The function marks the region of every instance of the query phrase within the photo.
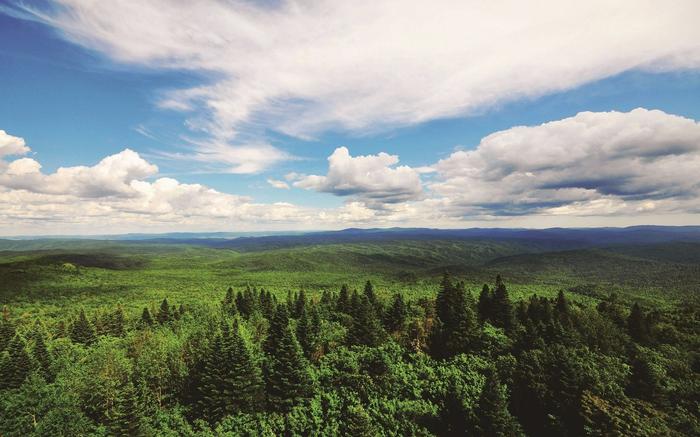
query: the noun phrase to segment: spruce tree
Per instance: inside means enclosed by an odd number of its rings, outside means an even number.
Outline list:
[[[90,345],[96,341],[96,335],[94,327],[87,318],[83,309],[81,309],[78,319],[73,323],[70,336],[72,341],[76,343],[80,343],[86,345]]]
[[[351,305],[349,291],[347,285],[343,284],[340,290],[337,301],[336,310],[340,312],[346,313],[350,313],[350,303]]]
[[[0,368],[0,389],[12,389],[20,387],[32,370],[32,366],[29,354],[27,353],[25,340],[16,333],[7,348],[8,353],[2,364],[2,368]]]
[[[226,403],[225,414],[233,414],[237,412],[253,412],[258,410],[264,399],[264,387],[261,369],[258,363],[254,358],[245,340],[241,334],[239,324],[235,319],[229,340],[225,342],[226,364],[223,385],[228,388],[224,391],[229,394],[228,399],[223,399]]]
[[[294,317],[297,318],[301,317],[303,311],[304,311],[307,302],[304,290],[302,288],[296,297],[294,309]]]
[[[265,377],[268,406],[271,410],[279,412],[287,412],[298,402],[302,399],[310,397],[312,393],[312,381],[307,361],[304,357],[302,350],[289,325],[284,306],[280,305],[274,320],[276,326],[271,326],[270,334],[266,342],[266,356]]]
[[[378,308],[379,303],[373,286],[370,280],[367,280],[364,287],[364,294],[370,302],[375,309]]]
[[[222,307],[225,312],[230,315],[235,315],[237,311],[236,308],[234,292],[232,287],[229,287],[224,298],[222,302]]]
[[[406,320],[408,313],[407,307],[404,301],[401,293],[396,293],[393,300],[392,304],[386,314],[385,320],[386,326],[389,331],[394,332],[401,330]]]
[[[371,303],[365,295],[358,297],[354,312],[352,325],[348,333],[348,337],[349,343],[353,344],[369,346],[373,347],[379,345],[384,340],[384,331],[376,315]]]
[[[638,303],[635,303],[632,307],[631,311],[627,320],[628,330],[630,337],[638,343],[643,343],[647,342],[649,335],[647,328],[646,319],[642,310]]]
[[[497,278],[497,283],[493,294],[492,307],[493,311],[492,316],[492,321],[494,325],[502,328],[507,332],[511,332],[514,326],[513,308],[506,288],[499,276]]]
[[[123,337],[125,334],[125,317],[123,308],[120,304],[111,316],[110,320],[109,329],[109,334],[113,336],[119,337]]]
[[[224,385],[226,358],[227,353],[226,349],[225,338],[228,334],[225,332],[219,332],[214,338],[209,347],[203,366],[203,370],[200,383],[198,390],[200,394],[199,398],[200,408],[205,418],[211,423],[215,423],[223,417],[225,412],[225,400],[227,396]]]
[[[51,366],[52,360],[49,352],[46,346],[42,332],[37,330],[35,337],[35,341],[33,351],[33,356],[35,361],[38,365],[38,370],[47,382],[52,382],[54,377]]]
[[[136,389],[131,381],[126,381],[119,387],[109,420],[109,428],[114,435],[123,436],[137,436],[141,435],[140,419],[142,415],[142,411],[139,407],[137,393]]]
[[[493,298],[492,293],[488,286],[489,285],[484,284],[480,293],[478,301],[478,314],[480,322],[483,323],[491,320],[492,314],[492,304]]]
[[[159,324],[167,324],[173,320],[173,316],[171,312],[167,298],[164,298],[161,304],[158,312],[156,318]]]
[[[486,436],[517,436],[522,434],[520,427],[517,421],[510,413],[507,407],[508,405],[504,390],[495,371],[489,371],[479,401],[476,414],[479,419],[478,429],[479,435]]]
[[[296,337],[306,357],[310,358],[314,350],[314,346],[315,340],[311,331],[311,321],[308,312],[305,308],[301,308],[301,313],[296,326]]]
[[[150,310],[146,307],[144,307],[140,321],[140,325],[144,327],[149,327],[153,325],[154,323]]]

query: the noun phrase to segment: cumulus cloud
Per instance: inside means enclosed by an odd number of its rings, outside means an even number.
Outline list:
[[[157,177],[158,168],[129,148],[103,159],[93,166],[62,167],[49,174],[43,173],[39,162],[31,158],[21,157],[10,159],[10,155],[22,155],[30,152],[23,139],[3,133],[3,154],[0,158],[0,230],[3,234],[40,233],[52,234],[71,232],[111,233],[133,231],[143,232],[147,231],[245,229],[335,228],[372,219],[376,215],[362,204],[350,204],[334,209],[307,208],[284,202],[267,204],[254,202],[250,197],[221,192],[200,184],[186,184],[169,177]],[[287,186],[284,181],[272,181]]]
[[[90,0],[55,0],[55,8],[32,11],[38,18],[60,30],[67,39],[105,54],[118,62],[143,65],[152,68],[186,70],[209,73],[205,82],[191,89],[172,90],[161,102],[161,106],[190,113],[189,125],[212,136],[207,146],[233,147],[226,155],[243,154],[239,137],[262,136],[269,130],[305,138],[329,129],[344,129],[357,132],[418,123],[438,118],[467,115],[504,102],[559,92],[629,70],[663,71],[700,68],[700,25],[700,2],[693,0],[670,0],[661,5],[657,1],[641,0],[566,2],[551,0],[532,3],[515,0],[488,3],[458,0],[434,2],[397,0],[247,2],[243,1],[175,2],[168,0],[145,0],[137,2],[98,2]],[[235,172],[254,172],[285,158],[278,155],[278,160],[262,160],[250,165],[237,161],[227,168]],[[189,156],[205,159],[208,153]],[[207,150],[195,143],[198,152]]]
[[[13,136],[8,134],[3,130],[0,130],[0,159],[6,156],[17,155],[23,155],[27,153],[29,149],[25,144],[25,142],[22,138]]]
[[[700,124],[693,120],[655,110],[639,109],[628,112],[582,112],[573,117],[532,127],[518,126],[484,137],[475,150],[459,151],[434,165],[440,178],[430,186],[434,193],[449,200],[449,205],[457,214],[470,215],[488,214],[499,215],[523,215],[537,213],[580,215],[634,214],[639,212],[685,210],[700,200]]]
[[[158,167],[149,163],[129,148],[119,153],[105,158],[92,167],[83,166],[67,167],[58,168],[55,173],[47,174],[41,173],[41,164],[30,158],[22,158],[9,163],[5,172],[0,174],[0,185],[12,189],[22,189],[33,192],[51,194],[68,194],[83,197],[130,196],[134,194],[132,182],[152,176],[157,173]]]
[[[335,194],[339,196],[349,196],[366,201],[366,203],[381,207],[387,204],[403,202],[417,199],[421,197],[423,192],[419,172],[407,166],[395,166],[399,161],[399,157],[382,152],[376,155],[356,156],[351,156],[347,147],[338,147],[328,158],[329,167],[327,175],[323,176],[315,175],[295,175],[298,180],[293,183],[295,187]]]

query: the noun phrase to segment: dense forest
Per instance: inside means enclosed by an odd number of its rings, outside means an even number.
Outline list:
[[[479,291],[445,274],[432,297],[389,294],[375,288],[370,281],[359,291],[343,286],[337,291],[288,293],[286,300],[257,287],[222,290],[220,303],[182,304],[165,299],[137,314],[118,305],[44,318],[4,307],[0,327],[0,436],[157,435],[328,435],[373,436],[378,435],[575,436],[632,435],[637,436],[700,435],[700,366],[699,309],[693,302],[662,309],[646,308],[612,293],[594,304],[569,299],[563,290],[554,298],[532,296],[515,300],[500,277]]]

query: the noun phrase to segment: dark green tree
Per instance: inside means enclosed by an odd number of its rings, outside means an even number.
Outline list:
[[[480,322],[483,323],[491,320],[492,314],[492,308],[493,294],[489,288],[488,285],[484,284],[481,291],[479,295],[478,304],[478,314]]]
[[[300,318],[302,314],[306,307],[307,301],[305,293],[302,288],[296,296],[294,308],[294,318]]]
[[[120,305],[118,305],[115,311],[111,315],[109,322],[108,329],[109,334],[113,336],[119,337],[123,337],[125,334],[125,317],[123,307]]]
[[[148,327],[153,326],[154,322],[150,310],[146,307],[144,307],[140,321],[140,325],[144,327]]]
[[[401,293],[396,293],[392,303],[385,316],[385,324],[388,331],[393,332],[402,330],[408,315],[408,309],[404,301]]]
[[[364,294],[370,302],[372,304],[373,308],[378,308],[379,304],[374,288],[372,284],[369,280],[367,280],[364,287]]]
[[[478,429],[480,435],[487,437],[494,436],[515,436],[522,435],[518,421],[508,412],[508,404],[504,388],[501,384],[496,371],[489,371],[480,397],[478,406],[476,411],[476,415],[479,419]]]
[[[234,291],[232,287],[229,287],[224,298],[222,302],[222,307],[224,311],[230,315],[234,315],[238,312],[236,307]]]
[[[649,339],[649,331],[646,318],[643,311],[637,302],[632,307],[627,321],[628,331],[631,338],[639,343],[646,343]]]
[[[32,369],[32,363],[26,349],[26,344],[23,338],[16,334],[6,349],[8,353],[5,359],[1,361],[0,376],[0,389],[12,389],[20,387],[28,376]]]
[[[348,333],[348,340],[350,344],[370,346],[377,346],[385,339],[385,333],[371,303],[365,295],[357,298],[351,327]]]
[[[141,428],[141,419],[143,412],[138,403],[138,394],[136,389],[131,381],[126,381],[119,387],[109,422],[109,427],[114,435],[125,436],[137,436],[142,435]]]
[[[284,306],[280,305],[274,320],[276,326],[272,326],[266,344],[266,356],[265,377],[268,406],[272,411],[287,412],[301,400],[312,396],[312,380],[308,365],[301,348],[290,327]]]
[[[52,358],[46,346],[43,333],[38,329],[34,336],[35,339],[33,351],[33,357],[38,366],[38,370],[47,382],[52,382],[54,377],[52,370]]]
[[[349,291],[347,285],[343,284],[341,287],[337,300],[336,310],[340,312],[346,313],[350,313],[350,296]]]
[[[174,319],[172,312],[171,312],[167,298],[164,298],[157,313],[156,318],[159,324],[166,324],[170,322]]]
[[[70,336],[73,342],[89,345],[96,341],[96,336],[95,329],[87,318],[83,309],[81,309],[78,319],[73,323]]]
[[[507,332],[511,332],[514,327],[514,317],[513,308],[506,288],[499,275],[497,278],[495,289],[493,293],[492,308],[493,310],[491,319],[494,325],[502,328]]]

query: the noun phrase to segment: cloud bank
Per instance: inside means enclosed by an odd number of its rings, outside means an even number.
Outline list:
[[[259,204],[249,197],[226,193],[198,184],[184,184],[172,178],[158,176],[158,168],[128,148],[91,166],[62,167],[49,174],[42,172],[40,162],[24,156],[31,151],[22,138],[0,131],[0,233],[56,233],[66,229],[89,229],[93,232],[199,230],[323,229],[353,226],[407,226],[460,227],[489,224],[493,226],[584,226],[656,222],[686,224],[700,213],[700,122],[657,110],[638,109],[628,112],[582,112],[572,117],[535,126],[518,126],[485,136],[474,150],[460,150],[424,169],[399,165],[399,156],[386,154],[352,156],[346,147],[337,148],[329,157],[326,175],[286,175],[287,182],[271,178],[267,182],[276,188],[313,190],[345,199],[340,207],[312,208],[285,202]],[[428,179],[421,176],[429,169],[434,171]]]
[[[50,8],[31,11],[40,19],[59,30],[69,40],[99,52],[120,63],[141,65],[149,68],[194,71],[207,77],[198,87],[169,91],[159,105],[186,113],[189,127],[206,135],[203,141],[191,142],[194,152],[173,157],[200,162],[221,162],[221,170],[236,173],[256,173],[290,157],[265,140],[267,130],[305,138],[330,130],[345,130],[358,133],[419,123],[440,118],[469,115],[509,101],[559,92],[630,70],[667,71],[700,68],[700,28],[697,24],[700,2],[693,0],[672,0],[662,3],[646,0],[539,1],[535,3],[514,0],[497,2],[392,0],[247,2],[235,1],[174,2],[170,0],[144,0],[137,2],[100,2],[89,0],[56,0]]]

